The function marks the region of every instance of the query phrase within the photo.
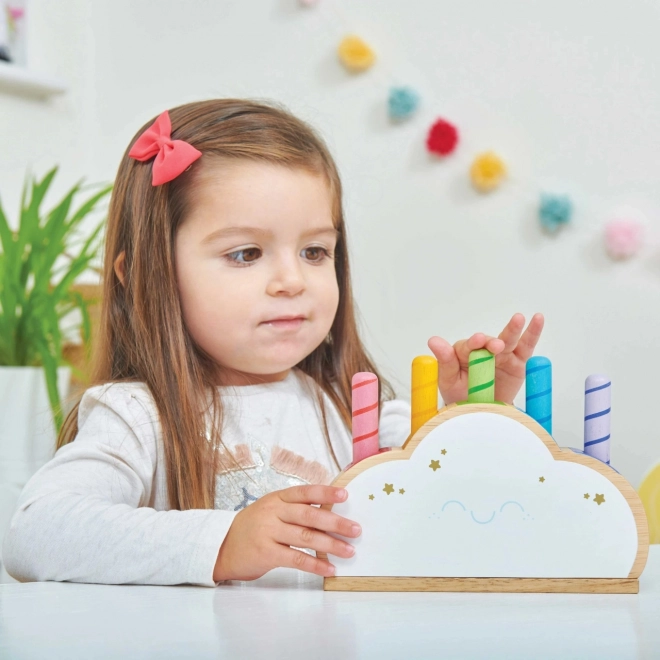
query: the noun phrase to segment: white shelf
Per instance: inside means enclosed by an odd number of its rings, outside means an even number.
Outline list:
[[[0,61],[0,92],[3,92],[43,99],[66,92],[67,85],[64,80],[45,74],[35,72],[20,66]]]

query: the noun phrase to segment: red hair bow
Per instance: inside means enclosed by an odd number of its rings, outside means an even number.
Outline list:
[[[142,161],[146,161],[156,156],[152,169],[152,185],[157,186],[169,182],[178,176],[203,154],[190,144],[182,140],[171,140],[171,122],[168,111],[164,111],[149,128],[142,133],[129,151],[129,157]]]

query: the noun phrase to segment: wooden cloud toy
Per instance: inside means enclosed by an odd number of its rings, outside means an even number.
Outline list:
[[[362,535],[353,541],[356,555],[348,559],[331,557],[337,574],[324,580],[325,590],[384,591],[478,591],[638,593],[638,580],[647,560],[649,539],[647,521],[640,498],[630,484],[609,464],[610,381],[601,375],[587,377],[585,393],[585,451],[559,447],[551,435],[551,364],[540,356],[527,361],[526,412],[494,400],[495,359],[484,349],[471,353],[468,376],[468,401],[438,409],[437,360],[424,355],[413,360],[411,434],[402,448],[380,449],[378,443],[378,380],[373,373],[359,373],[353,377],[353,433],[354,461],[333,482],[350,493],[345,502],[324,507],[362,524]]]

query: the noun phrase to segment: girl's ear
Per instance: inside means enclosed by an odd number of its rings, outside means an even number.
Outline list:
[[[122,251],[114,261],[114,271],[120,282],[124,287],[125,279],[125,272],[124,268],[125,266],[125,251]]]

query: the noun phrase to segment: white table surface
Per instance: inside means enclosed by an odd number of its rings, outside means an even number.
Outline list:
[[[386,659],[461,658],[590,659],[660,658],[660,546],[652,546],[638,595],[412,593],[353,593],[323,592],[321,578],[283,569],[273,571],[257,582],[225,584],[215,589],[200,587],[109,586],[51,582],[0,585],[0,656],[1,660],[37,658],[95,659],[108,658],[233,658]]]

